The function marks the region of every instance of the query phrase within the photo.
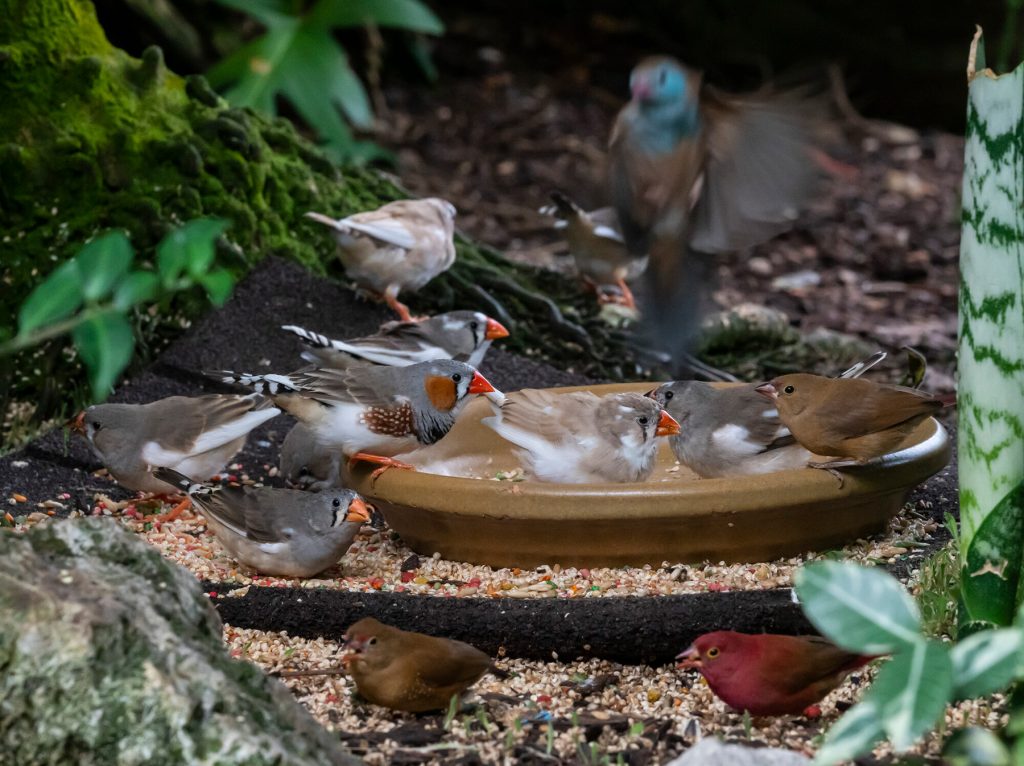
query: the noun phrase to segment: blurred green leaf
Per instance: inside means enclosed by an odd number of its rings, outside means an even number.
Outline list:
[[[130,267],[133,257],[133,253],[128,237],[121,231],[112,231],[95,238],[84,246],[75,257],[78,262],[81,281],[81,291],[85,300],[94,301],[105,297]]]
[[[198,278],[207,292],[210,300],[215,306],[220,307],[227,301],[232,292],[234,284],[234,277],[225,269],[216,269]]]
[[[1017,599],[1024,548],[1024,481],[1005,495],[986,517],[972,537],[962,556],[964,562],[961,583],[961,596],[965,610],[964,622],[985,622],[997,625],[1009,625],[1017,608]]]
[[[984,696],[1003,690],[1014,680],[1021,668],[1022,650],[1024,646],[1024,635],[1018,627],[978,632],[957,643],[950,651],[953,664],[955,692],[958,699],[967,699]]]
[[[234,86],[226,89],[224,95],[234,105],[251,107],[271,115],[276,115],[275,98],[281,86],[282,70],[288,56],[294,52],[294,38],[300,27],[299,20],[289,19],[270,29],[268,33],[250,42],[218,64],[207,75],[213,87],[224,88],[234,82]]]
[[[172,288],[183,272],[187,271],[193,279],[197,279],[205,273],[214,257],[214,245],[216,238],[228,227],[228,222],[222,219],[210,218],[200,218],[189,222],[168,234],[157,246],[157,265],[162,283],[165,288]]]
[[[252,16],[260,21],[266,26],[270,26],[290,17],[292,13],[292,3],[288,0],[216,0],[219,4]]]
[[[871,698],[866,698],[845,713],[830,729],[823,744],[819,749],[814,760],[814,764],[834,764],[850,761],[856,757],[870,751],[876,744],[884,739],[885,734],[880,717],[879,709]]]
[[[1010,766],[1011,762],[1010,754],[1005,745],[993,732],[973,726],[954,733],[947,742],[942,751],[943,762],[951,766]]]
[[[127,276],[118,286],[114,295],[113,306],[116,310],[124,311],[139,303],[151,300],[157,295],[160,285],[160,280],[155,273],[148,271],[135,271]]]
[[[134,337],[129,323],[123,315],[111,311],[90,318],[77,326],[72,333],[72,337],[88,370],[94,401],[101,401],[106,399],[114,383],[131,360],[134,344]]]
[[[31,292],[18,311],[19,335],[25,335],[42,326],[69,316],[81,306],[83,299],[81,288],[81,278],[76,260],[72,259],[58,268]]]
[[[807,564],[798,570],[795,577],[796,591],[804,612],[819,631],[839,645],[849,650],[869,655],[885,654],[901,648],[915,646],[921,639],[920,619],[916,604],[898,581],[882,570],[850,563],[829,561]]]
[[[879,709],[883,727],[897,752],[905,750],[933,727],[951,700],[953,692],[953,666],[948,647],[939,641],[922,638],[912,646],[904,648],[881,667],[869,692]]]
[[[440,36],[444,31],[444,25],[429,8],[417,0],[321,0],[309,15],[311,22],[317,24],[341,27],[364,26],[371,23],[381,27],[395,27]]]

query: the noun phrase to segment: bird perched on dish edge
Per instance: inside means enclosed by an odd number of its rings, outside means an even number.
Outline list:
[[[185,492],[206,519],[207,525],[221,544],[236,560],[266,575],[302,578],[311,577],[335,564],[348,549],[364,523],[371,521],[368,508],[357,494],[349,490],[316,493],[268,487],[222,486],[193,481],[176,471],[158,467],[153,475]]]
[[[340,258],[348,276],[360,286],[381,296],[403,321],[413,321],[408,308],[397,299],[401,292],[419,290],[434,278],[451,267],[455,260],[454,231],[455,206],[439,197],[415,200],[401,200],[385,204],[376,210],[358,213],[338,220],[317,212],[307,212],[305,216],[334,230]]]
[[[554,394],[543,390],[528,389],[509,394],[500,404],[490,400],[494,415],[481,421],[518,448],[517,453],[525,469],[539,481],[565,483],[634,482],[646,480],[653,472],[658,448],[657,437],[677,434],[680,426],[657,402],[638,393],[622,393],[599,396],[589,392]]]
[[[363,366],[339,370],[310,367],[291,374],[253,374],[224,371],[205,373],[226,382],[240,384],[271,396],[275,403],[308,426],[318,442],[328,449],[336,449],[350,459],[376,463],[381,466],[374,474],[391,467],[412,469],[412,465],[395,460],[393,456],[436,442],[447,434],[470,394],[498,393],[485,378],[471,366],[451,360],[438,360],[401,367]],[[339,476],[331,476],[330,483],[338,482]]]
[[[355,364],[375,364],[389,366],[402,366],[439,359],[451,359],[464,362],[475,368],[479,367],[494,340],[508,337],[509,332],[502,324],[480,312],[462,310],[436,315],[417,322],[393,322],[384,324],[376,334],[348,340],[335,340],[307,329],[288,324],[281,329],[294,333],[310,347],[301,353],[301,359],[321,367],[343,369]]]
[[[152,468],[160,466],[174,469],[195,481],[205,481],[219,472],[243,446],[249,432],[282,412],[268,398],[258,394],[238,395],[173,396],[145,404],[100,404],[84,409],[68,425],[84,437],[97,457],[120,484],[131,490],[158,494],[178,491],[178,487],[160,480],[153,475]],[[186,502],[161,519],[168,520],[187,508]]]
[[[631,254],[649,257],[646,278],[650,300],[643,310],[651,340],[675,355],[689,350],[698,329],[700,300],[711,269],[707,254],[727,252],[758,244],[789,228],[813,189],[816,174],[810,146],[810,112],[807,101],[795,95],[762,93],[740,96],[721,92],[704,84],[700,73],[669,57],[651,57],[639,63],[630,76],[631,101],[618,113],[609,142],[609,191]]]
[[[678,461],[703,478],[759,474],[803,468],[811,458],[811,453],[797,442],[781,420],[777,409],[765,400],[755,384],[721,387],[715,387],[701,381],[675,381],[662,385],[648,393],[680,424],[680,433],[669,438],[669,442]],[[842,372],[840,377],[858,377],[886,358],[884,351],[878,353]]]
[[[375,364],[391,366],[405,366],[424,361],[452,358],[477,368],[482,362],[493,341],[508,336],[507,329],[494,319],[476,311],[454,311],[428,318],[420,322],[395,322],[384,324],[379,332],[370,336],[344,341],[330,339],[320,334],[294,326],[283,327],[299,336],[312,347],[303,352],[302,358],[321,367],[336,369]],[[280,455],[280,472],[290,483],[312,489],[322,489],[331,486],[332,477],[340,477],[340,454],[322,445],[307,426],[300,422],[293,427],[282,444]]]
[[[597,293],[599,303],[617,302],[631,309],[636,309],[635,299],[627,283],[641,275],[646,265],[646,258],[633,257],[627,248],[615,208],[606,207],[587,212],[560,191],[554,191],[549,195],[555,204],[541,208],[539,212],[556,217],[555,228],[564,230],[568,247],[580,276],[587,285]],[[607,286],[616,286],[618,295],[606,293]]]
[[[797,442],[816,455],[833,457],[831,461],[807,463],[809,467],[829,470],[842,482],[842,477],[835,469],[860,465],[896,450],[922,421],[946,407],[955,406],[955,395],[936,396],[914,389],[862,379],[829,378],[801,373],[780,376],[757,387],[757,391],[775,404],[782,422],[790,431]]]
[[[346,655],[343,659],[348,668],[360,695],[373,704],[409,712],[423,712],[448,708],[453,695],[460,695],[487,672],[493,670],[492,660],[488,655],[464,642],[402,630],[384,624],[372,618],[363,618],[349,627],[344,636]]]
[[[770,716],[806,713],[808,708],[818,702],[841,684],[848,674],[877,658],[846,651],[820,637],[802,637],[772,634],[749,635],[733,631],[718,631],[699,636],[690,647],[677,656],[680,669],[697,669],[717,696],[734,709],[748,711],[753,716]]]

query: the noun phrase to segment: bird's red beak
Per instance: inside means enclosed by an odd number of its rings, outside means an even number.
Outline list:
[[[370,510],[366,503],[360,497],[356,497],[351,501],[346,518],[346,522],[354,522],[369,523],[371,520]]]
[[[777,400],[778,396],[778,391],[772,383],[768,382],[760,385],[755,388],[758,393],[767,398],[773,400]]]
[[[66,422],[64,426],[71,430],[79,433],[85,436],[86,432],[84,420],[85,420],[85,411],[83,410],[74,417]]]
[[[677,664],[677,668],[682,669],[701,669],[702,665],[699,652],[695,647],[692,646],[687,649],[676,656]]]
[[[468,394],[481,394],[493,392],[497,390],[478,372],[474,372],[473,378],[471,380],[468,390]]]
[[[493,340],[503,338],[509,336],[509,331],[501,324],[492,318],[488,318],[486,325],[485,339]]]
[[[656,431],[656,436],[663,436],[676,435],[680,433],[680,425],[675,419],[664,410],[662,409]]]

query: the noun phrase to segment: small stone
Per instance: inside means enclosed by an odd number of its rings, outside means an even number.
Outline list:
[[[747,267],[750,272],[758,276],[768,276],[772,274],[773,270],[772,264],[767,258],[756,256],[747,260]]]
[[[647,691],[647,702],[652,703],[658,702],[662,696],[662,691],[656,688],[652,688]]]

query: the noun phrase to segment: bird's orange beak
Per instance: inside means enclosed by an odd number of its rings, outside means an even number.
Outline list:
[[[485,339],[493,340],[503,338],[509,336],[509,332],[502,324],[491,318],[488,318],[486,324]]]
[[[759,385],[755,389],[758,393],[767,398],[773,400],[777,400],[778,396],[778,392],[774,385],[770,382]]]
[[[656,431],[656,436],[663,436],[676,435],[680,433],[680,425],[675,419],[664,410],[662,409]]]
[[[74,417],[65,423],[65,427],[80,434],[85,435],[86,431],[84,422],[85,418],[85,411],[83,410]]]
[[[699,652],[695,647],[692,646],[687,649],[676,656],[677,664],[677,668],[682,669],[702,669],[702,664]]]
[[[346,518],[346,522],[354,522],[369,523],[371,520],[370,510],[364,500],[358,496],[351,501]]]
[[[474,372],[473,378],[471,380],[468,390],[468,394],[481,394],[493,392],[497,390],[478,372]]]

